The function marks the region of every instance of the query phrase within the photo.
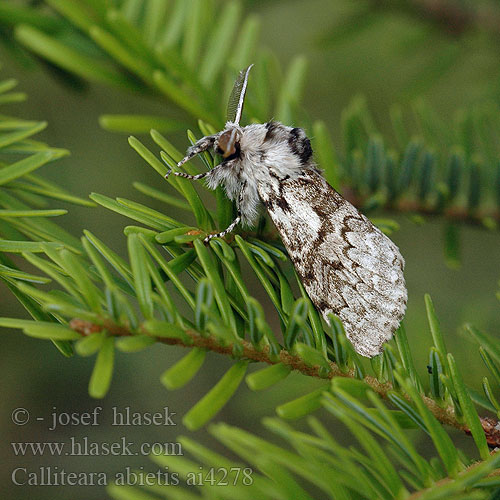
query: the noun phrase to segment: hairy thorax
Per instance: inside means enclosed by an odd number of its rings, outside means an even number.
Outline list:
[[[255,224],[259,211],[260,202],[266,203],[272,191],[278,189],[281,181],[285,179],[293,179],[297,177],[307,169],[314,169],[310,142],[305,133],[302,129],[289,127],[276,122],[269,122],[265,124],[254,124],[243,127],[227,124],[226,131],[236,128],[240,138],[238,155],[225,163],[209,181],[209,187],[214,188],[219,185],[223,185],[227,195],[232,201],[237,201],[242,210],[242,223],[248,226]]]

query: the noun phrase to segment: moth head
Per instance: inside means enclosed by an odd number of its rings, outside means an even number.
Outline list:
[[[223,157],[225,162],[226,161],[239,157],[240,153],[240,146],[241,132],[236,128],[232,128],[222,132],[217,141],[215,147],[215,151]]]
[[[223,162],[239,158],[240,154],[240,142],[242,134],[239,124],[242,114],[249,73],[253,65],[251,65],[240,72],[233,88],[228,104],[226,129],[218,134],[204,137],[188,149],[187,154],[177,165],[179,167],[198,154],[213,147],[216,152],[223,156]]]

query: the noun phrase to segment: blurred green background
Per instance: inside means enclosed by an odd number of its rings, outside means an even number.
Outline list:
[[[484,105],[500,107],[500,22],[500,7],[497,2],[444,2],[446,15],[429,15],[415,6],[420,2],[327,0],[291,1],[246,1],[246,13],[258,13],[262,22],[261,42],[275,51],[284,65],[299,53],[306,55],[310,64],[303,106],[312,118],[325,120],[335,140],[339,140],[340,114],[354,96],[363,95],[382,133],[390,137],[389,107],[396,102],[409,109],[417,98],[424,98],[445,122],[451,122],[456,109]],[[182,416],[224,372],[232,361],[213,354],[193,382],[182,392],[167,392],[158,381],[161,373],[184,353],[182,349],[156,345],[133,356],[118,353],[111,391],[102,402],[89,399],[86,388],[94,359],[63,358],[50,343],[27,338],[17,331],[1,331],[0,378],[2,453],[1,483],[6,486],[2,498],[51,498],[94,499],[106,497],[102,488],[21,488],[11,485],[10,474],[14,467],[36,468],[42,464],[63,467],[69,470],[101,470],[113,473],[128,465],[151,468],[146,457],[95,457],[13,457],[10,441],[66,440],[69,436],[85,436],[98,441],[113,441],[125,434],[123,429],[108,426],[111,406],[130,406],[134,412],[157,411],[166,406],[178,414],[176,428],[139,427],[126,429],[127,439],[135,442],[174,441],[177,435],[186,433],[180,421]],[[50,123],[42,138],[51,145],[69,149],[72,154],[41,173],[82,197],[93,191],[113,197],[120,196],[140,201],[144,199],[131,186],[133,181],[142,181],[161,189],[164,183],[128,146],[126,136],[103,131],[97,122],[100,114],[155,114],[171,117],[179,114],[168,102],[148,99],[93,84],[83,91],[72,90],[54,79],[43,67],[26,68],[2,48],[2,78],[15,77],[29,97],[26,103],[10,105],[8,113],[28,119],[46,120]],[[444,330],[448,348],[468,371],[464,375],[468,385],[479,389],[484,370],[476,350],[460,330],[466,321],[496,335],[500,328],[499,304],[495,296],[500,275],[500,233],[475,227],[462,227],[462,267],[458,270],[447,269],[443,257],[443,224],[439,217],[419,226],[403,215],[396,217],[402,228],[392,236],[406,259],[406,276],[409,292],[407,332],[419,373],[425,373],[430,335],[426,320],[423,293],[431,293]],[[263,432],[259,422],[262,416],[273,414],[275,406],[305,392],[312,382],[298,375],[290,377],[272,390],[254,394],[244,385],[217,418],[259,433]],[[122,230],[126,220],[103,209],[70,207],[70,213],[58,221],[78,237],[86,227],[123,254],[125,246]],[[81,426],[48,432],[47,419],[52,411],[89,412],[98,404],[104,407],[103,424],[90,432]],[[4,286],[0,286],[0,316],[25,317],[25,312]],[[11,423],[11,411],[19,406],[29,410],[33,418],[27,426],[17,427]],[[172,134],[168,136],[181,151],[188,144],[184,134]],[[221,449],[202,429],[194,437]],[[464,20],[453,10],[461,7],[470,15]],[[36,417],[46,417],[46,422],[36,421]]]

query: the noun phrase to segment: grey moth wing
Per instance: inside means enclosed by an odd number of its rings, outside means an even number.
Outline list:
[[[407,294],[403,273],[404,261],[396,245],[351,204],[329,185],[321,174],[315,169],[306,169],[296,178],[273,178],[273,182],[258,185],[259,194],[281,236],[283,242],[310,298],[328,323],[330,312],[341,318],[347,336],[358,353],[364,356],[373,357],[381,352],[383,343],[389,340],[403,318],[406,306]]]

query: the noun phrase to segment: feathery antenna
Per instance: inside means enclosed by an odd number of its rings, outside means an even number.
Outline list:
[[[235,82],[228,102],[227,113],[227,120],[235,124],[239,124],[242,114],[244,102],[248,81],[249,73],[254,64],[250,64],[246,69],[241,70]]]

